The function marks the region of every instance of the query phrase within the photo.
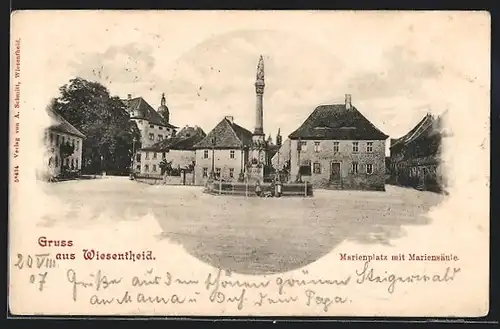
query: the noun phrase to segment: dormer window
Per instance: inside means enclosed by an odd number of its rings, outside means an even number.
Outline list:
[[[154,124],[153,126],[151,123],[150,128],[154,128]]]

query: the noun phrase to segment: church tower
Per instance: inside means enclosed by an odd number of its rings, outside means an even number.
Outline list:
[[[157,111],[164,119],[166,123],[169,123],[169,110],[166,104],[165,94],[163,93],[162,92],[161,103],[161,104]]]

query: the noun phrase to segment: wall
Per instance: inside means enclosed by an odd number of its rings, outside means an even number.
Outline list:
[[[134,179],[138,182],[144,183],[152,185],[194,185],[194,173],[186,173],[184,177],[184,173],[180,176],[150,175],[138,176]]]
[[[214,168],[221,168],[221,178],[225,180],[237,180],[242,168],[242,160],[243,162],[243,168],[248,155],[246,152],[239,149],[234,149],[235,153],[234,159],[230,157],[230,149],[216,149],[214,152],[215,159],[214,160]],[[203,177],[203,168],[207,168],[208,174],[210,174],[212,167],[212,150],[208,148],[208,158],[204,159],[204,149],[198,149],[196,152],[195,179],[196,185],[204,185],[208,178],[209,177]],[[234,169],[234,177],[230,178],[230,168]]]
[[[161,126],[155,125],[154,124],[152,129],[148,120],[142,119],[131,119],[136,122],[138,127],[141,132],[141,147],[147,147],[159,142],[158,135],[162,135],[164,140],[167,136],[171,136],[174,129]],[[149,136],[150,132],[154,134],[154,140],[149,140]]]
[[[302,176],[302,180],[312,182],[316,187],[371,190],[385,190],[385,141],[358,141],[358,152],[352,152],[352,141],[315,140],[307,140],[305,149],[300,152],[300,160],[303,165],[309,159],[311,163],[311,176]],[[291,180],[295,180],[299,170],[297,144],[298,140],[292,140],[291,145]],[[341,171],[341,185],[338,186],[330,181],[331,162],[339,162]],[[314,173],[314,163],[320,163],[321,167],[321,173]],[[373,174],[366,174],[366,164],[372,164],[373,168]],[[352,162],[358,162],[358,174],[352,172]],[[367,142],[373,142],[373,151],[368,153],[366,149]],[[334,142],[339,142],[339,148],[338,152],[334,152]],[[314,142],[319,142],[319,152],[315,151]]]
[[[51,175],[56,176],[61,173],[61,167],[62,163],[60,157],[59,151],[59,147],[62,142],[70,141],[70,143],[75,143],[75,149],[72,155],[65,160],[70,169],[72,163],[74,170],[81,170],[82,164],[82,149],[83,139],[79,137],[57,131],[53,131],[49,129],[45,135],[44,142],[47,146],[46,161],[47,169]],[[55,136],[59,136],[59,144],[56,144],[57,137]]]
[[[167,152],[140,151],[141,155],[140,172],[145,173],[161,174],[160,163],[165,159],[168,161],[172,161],[172,167],[175,168],[179,166],[183,168],[191,164],[196,158],[194,150],[171,150]],[[137,163],[136,163],[134,168],[137,173]],[[156,166],[156,171],[153,170],[154,166]],[[146,172],[146,165],[148,166],[148,170]],[[156,152],[156,159],[153,157]],[[148,157],[145,155],[148,154]],[[165,155],[165,158],[162,156]]]

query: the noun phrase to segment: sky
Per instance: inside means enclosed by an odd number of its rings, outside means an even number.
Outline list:
[[[47,99],[58,96],[58,87],[77,76],[104,84],[112,94],[124,98],[129,94],[143,97],[154,109],[160,105],[161,94],[165,93],[172,124],[181,127],[198,125],[208,133],[225,115],[233,115],[236,123],[252,131],[255,125],[255,76],[259,55],[264,57],[266,87],[264,95],[264,132],[274,138],[278,129],[286,136],[299,127],[318,105],[344,103],[344,94],[352,94],[352,104],[377,127],[392,138],[401,137],[429,112],[435,114],[460,106],[456,91],[489,88],[489,74],[476,50],[485,47],[485,38],[475,37],[479,29],[486,29],[482,14],[395,12],[213,12],[84,12],[59,15],[38,14],[40,22],[47,21],[42,33],[32,32],[29,37],[40,68],[50,69],[50,73],[39,87],[38,93]]]

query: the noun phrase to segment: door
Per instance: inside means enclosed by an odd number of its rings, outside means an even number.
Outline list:
[[[340,183],[341,177],[341,172],[340,167],[341,169],[341,164],[337,162],[333,162],[332,164],[331,162],[331,174],[330,179],[332,182],[336,182]]]

